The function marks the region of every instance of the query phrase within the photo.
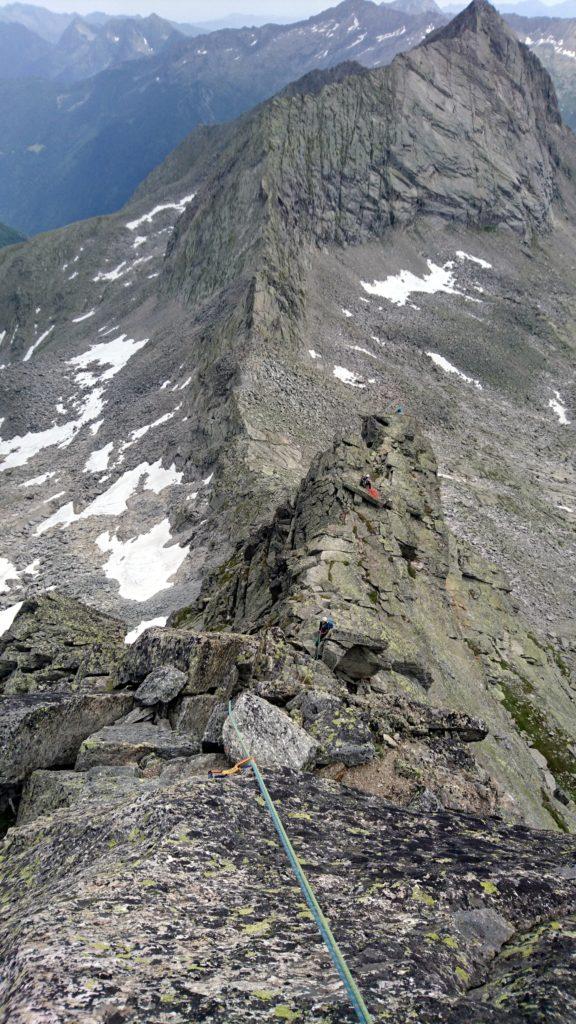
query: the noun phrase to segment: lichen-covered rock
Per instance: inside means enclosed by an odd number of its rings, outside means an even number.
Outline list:
[[[68,689],[109,690],[118,665],[125,652],[124,638],[126,630],[124,623],[57,592],[51,592],[24,602],[10,629],[0,639],[0,693],[9,694],[42,692],[53,690],[61,692]]]
[[[228,703],[217,703],[213,707],[207,722],[202,738],[202,749],[207,752],[212,751],[219,751],[224,749],[223,730],[224,725],[228,717]]]
[[[291,702],[290,709],[293,715],[319,744],[317,764],[326,765],[338,762],[349,767],[370,762],[377,756],[369,726],[364,715],[357,708],[346,707],[342,701],[333,695],[313,690],[304,693]]]
[[[202,741],[213,711],[218,702],[217,698],[209,693],[190,697],[184,697],[170,715],[170,720],[173,727],[177,732],[184,733],[196,739],[198,743]]]
[[[141,761],[146,755],[154,754],[164,759],[187,757],[199,753],[200,747],[193,737],[174,732],[166,722],[166,727],[144,723],[133,725],[120,725],[103,728],[85,740],[80,748],[76,762],[76,771],[85,771],[93,766],[109,765],[122,765]]]
[[[169,665],[186,674],[187,678],[184,694],[190,696],[204,693],[208,690],[229,696],[240,687],[240,683],[250,677],[260,647],[257,637],[219,633],[204,634],[182,629],[148,629],[125,655],[119,671],[118,686],[137,687],[155,670]]]
[[[200,755],[166,761],[161,758],[156,759],[153,772],[148,768],[141,769],[137,764],[95,766],[84,771],[34,771],[25,784],[18,810],[17,825],[25,825],[39,817],[51,814],[59,809],[90,801],[100,807],[114,803],[130,801],[142,794],[170,785],[180,777],[192,778],[196,777],[207,778],[211,770],[227,767],[225,759],[217,755]]]
[[[150,707],[159,704],[168,704],[177,697],[187,684],[188,678],[186,674],[171,665],[164,665],[156,668],[149,674],[135,692],[134,698],[137,703]]]
[[[259,765],[272,768],[287,767],[301,770],[313,767],[316,757],[318,745],[310,735],[292,721],[288,714],[250,693],[243,693],[235,703],[233,710],[236,724],[242,735],[249,755],[254,757]],[[247,756],[231,721],[228,717],[224,724],[223,733],[224,748],[227,755],[232,761],[237,762]]]
[[[251,772],[224,782],[186,776],[167,787],[121,803],[83,802],[10,831],[0,851],[0,957],[0,1019],[3,1024],[24,1024],[29,1021],[156,1024],[261,1024],[284,1020],[313,1024],[352,1024],[353,1014],[261,801]],[[576,844],[573,837],[508,827],[497,821],[447,813],[420,816],[306,774],[267,771],[265,780],[374,1020],[426,1024],[565,1024],[575,1018]]]
[[[18,785],[35,769],[72,765],[83,740],[95,731],[113,723],[130,709],[133,697],[129,694],[88,694],[44,693],[0,698],[0,787]]]

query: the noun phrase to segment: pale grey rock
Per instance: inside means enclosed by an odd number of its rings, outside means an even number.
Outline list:
[[[312,767],[315,761],[319,745],[301,728],[292,721],[286,712],[251,694],[244,692],[236,702],[233,709],[237,726],[243,736],[249,754],[254,757],[259,765],[276,768],[285,767],[302,770]],[[223,731],[224,748],[227,755],[234,762],[242,760],[246,755],[230,719],[226,720]]]
[[[173,666],[169,665],[159,666],[150,673],[136,691],[134,695],[136,702],[145,706],[153,706],[157,704],[168,704],[179,695],[189,681],[186,674]]]
[[[127,712],[132,704],[132,696],[128,694],[71,694],[51,693],[0,698],[0,788],[20,783],[35,769],[72,765],[83,740],[94,732],[114,722]]]
[[[148,755],[154,754],[164,759],[186,757],[199,753],[199,745],[190,737],[174,732],[169,728],[144,723],[130,726],[114,726],[103,729],[88,738],[81,746],[76,762],[76,771],[84,771],[94,766],[107,765],[122,765],[140,761]]]

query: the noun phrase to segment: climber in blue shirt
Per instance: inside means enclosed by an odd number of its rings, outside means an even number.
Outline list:
[[[321,651],[326,640],[334,628],[334,622],[331,615],[327,617],[323,617],[320,622],[317,637],[315,642],[316,654],[316,661],[320,657]]]

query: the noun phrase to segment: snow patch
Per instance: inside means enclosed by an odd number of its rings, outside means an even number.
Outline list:
[[[55,476],[55,472],[48,472],[44,474],[26,481],[19,486],[26,487],[39,486],[43,484],[53,477]]]
[[[95,473],[100,473],[105,471],[108,467],[110,456],[114,446],[114,442],[111,442],[101,449],[92,452],[85,464],[84,472]]]
[[[81,368],[86,368],[95,363],[101,366],[106,366],[110,368],[100,377],[100,381],[108,381],[118,374],[128,362],[133,355],[148,343],[148,338],[138,341],[127,338],[126,334],[122,334],[109,342],[94,345],[86,352],[69,360],[68,364]],[[93,386],[95,380],[88,382],[87,377],[93,375],[78,375],[76,379],[85,386]]]
[[[6,558],[0,557],[0,593],[8,592],[10,588],[8,581],[18,582],[19,574],[14,565],[8,560]]]
[[[139,637],[147,630],[151,628],[165,628],[169,617],[158,617],[158,618],[143,621],[125,636],[125,644],[130,645],[134,644]]]
[[[91,311],[83,315],[77,317],[72,320],[73,323],[79,323],[84,321],[94,316],[96,311],[93,309]]]
[[[468,254],[460,250],[456,252],[457,258],[461,260],[467,260],[472,262],[478,265],[484,269],[492,269],[492,264],[480,258]]]
[[[451,260],[442,266],[436,265],[431,260],[427,260],[429,274],[419,277],[412,272],[403,270],[398,275],[391,275],[383,281],[375,280],[372,284],[362,281],[361,285],[368,294],[383,297],[398,306],[404,306],[411,294],[415,292],[430,294],[441,292],[458,295],[463,295],[455,287],[455,277],[453,271],[454,264]]]
[[[346,368],[339,366],[334,366],[333,375],[342,382],[350,386],[364,389],[366,385],[362,378]]]
[[[322,357],[322,356],[314,350],[312,349],[308,349],[310,357],[314,360],[323,358]]]
[[[26,362],[30,360],[34,352],[51,333],[54,329],[54,325],[53,325],[39,337],[28,350],[23,359],[23,362]]]
[[[174,210],[179,214],[183,213],[186,208],[194,199],[196,193],[192,193],[178,202],[164,204],[156,206],[153,210],[134,221],[128,222],[125,226],[131,231],[135,231],[143,224],[152,222],[156,216],[162,212],[169,210]]]
[[[24,602],[20,602],[1,611],[0,612],[0,636],[4,635],[11,627],[19,612],[22,609]]]
[[[561,425],[569,425],[570,421],[567,415],[567,410],[563,402],[559,391],[555,390],[554,392],[555,398],[549,400],[548,405],[553,411]]]
[[[474,385],[477,389],[482,390],[482,384],[477,380],[468,376],[457,368],[442,356],[429,350],[426,354],[437,366],[447,373],[456,375],[466,382]]]
[[[135,494],[140,484],[141,479],[145,476],[144,489],[158,494],[167,487],[181,482],[183,473],[178,473],[174,465],[168,469],[163,469],[160,458],[155,464],[143,463],[131,470],[125,472],[105,491],[99,495],[80,513],[75,513],[72,501],[56,511],[52,516],[37,526],[34,536],[40,536],[56,526],[66,528],[74,522],[100,516],[118,517],[127,511],[129,499]]]
[[[111,282],[119,279],[127,272],[123,269],[127,266],[127,261],[123,260],[116,268],[109,272],[100,271],[92,280],[96,283],[106,281]]]
[[[123,542],[108,532],[101,534],[96,541],[98,547],[104,553],[110,553],[110,557],[103,567],[106,578],[117,581],[119,585],[119,594],[123,599],[143,602],[173,585],[172,579],[185,560],[189,552],[189,547],[169,546],[171,536],[169,519],[165,518],[147,533]]]

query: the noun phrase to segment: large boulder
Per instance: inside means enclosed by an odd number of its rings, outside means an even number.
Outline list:
[[[293,716],[297,716],[303,726],[319,744],[317,763],[322,766],[337,763],[352,766],[367,763],[376,758],[376,751],[366,716],[356,708],[347,706],[335,696],[321,691],[307,691],[295,699],[290,705]]]
[[[24,602],[10,629],[0,639],[0,693],[9,694],[41,692],[53,690],[60,692],[72,689],[108,691],[112,687],[118,666],[125,653],[125,624],[62,594],[51,592]]]
[[[257,638],[248,636],[222,633],[203,634],[181,629],[148,629],[125,655],[119,673],[119,685],[133,688],[139,686],[154,670],[169,665],[186,674],[187,678],[183,693],[188,696],[211,692],[219,692],[229,697],[240,682],[249,679],[260,646]]]
[[[36,694],[0,698],[0,789],[20,784],[34,769],[73,766],[82,741],[92,733],[116,721],[130,709],[133,697],[129,694]]]
[[[168,704],[176,698],[186,686],[188,679],[187,675],[183,672],[171,665],[159,666],[150,673],[136,691],[134,695],[136,702],[145,706],[151,707],[157,704]]]
[[[301,770],[313,767],[318,749],[318,743],[292,720],[286,712],[249,693],[243,693],[236,702],[233,709],[234,718],[238,729],[242,735],[249,755],[254,757],[258,764],[264,767],[288,767]],[[224,724],[223,733],[224,748],[227,755],[234,763],[241,760],[247,755],[229,717]]]
[[[200,752],[200,746],[193,738],[173,731],[166,722],[167,727],[142,723],[133,725],[120,725],[103,728],[85,740],[80,748],[76,763],[76,771],[84,771],[94,766],[105,765],[122,765],[140,761],[148,755],[155,754],[160,758],[167,759],[191,756]]]

